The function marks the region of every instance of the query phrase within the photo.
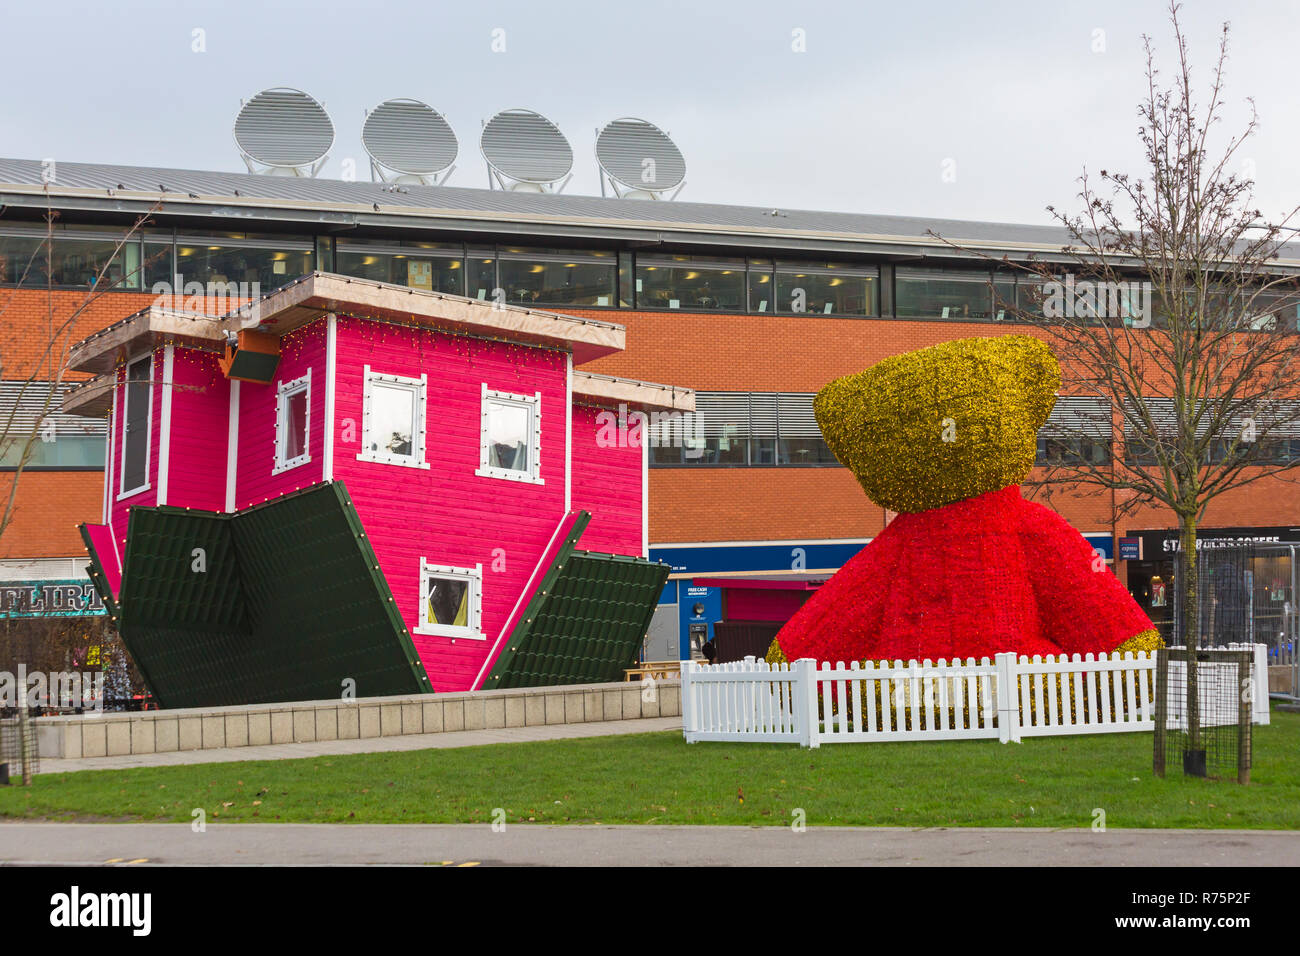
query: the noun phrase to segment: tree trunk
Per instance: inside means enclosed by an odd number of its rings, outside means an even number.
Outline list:
[[[1186,678],[1187,750],[1193,753],[1202,750],[1199,705],[1199,689],[1196,653],[1200,642],[1200,621],[1198,597],[1199,593],[1197,541],[1197,517],[1195,511],[1181,513],[1181,547],[1182,573],[1179,586],[1183,617],[1183,634],[1185,646]]]

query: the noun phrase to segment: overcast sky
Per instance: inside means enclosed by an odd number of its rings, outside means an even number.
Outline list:
[[[420,98],[446,114],[462,145],[452,185],[485,187],[487,173],[477,145],[481,122],[504,107],[532,108],[555,120],[574,146],[576,172],[567,192],[600,194],[592,147],[596,128],[616,116],[641,116],[669,131],[688,161],[683,200],[1034,223],[1048,222],[1045,205],[1072,206],[1081,169],[1140,169],[1135,109],[1144,88],[1141,34],[1152,34],[1168,76],[1176,66],[1163,0],[987,0],[979,3],[663,0],[464,2],[334,0],[188,3],[171,0],[47,0],[5,6],[0,21],[6,95],[0,103],[0,156],[243,171],[230,131],[241,100],[266,87],[295,86],[321,99],[333,118],[338,137],[322,177],[339,178],[346,157],[368,176],[359,134],[365,110],[392,96]],[[1227,124],[1239,125],[1253,96],[1261,128],[1246,152],[1262,212],[1274,217],[1300,203],[1300,88],[1295,69],[1300,3],[1238,0],[1230,4],[1188,0],[1183,19],[1203,81],[1209,74],[1223,16],[1232,19]]]

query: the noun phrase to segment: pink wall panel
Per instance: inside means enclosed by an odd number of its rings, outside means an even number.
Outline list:
[[[235,506],[238,510],[321,481],[325,430],[326,357],[326,319],[320,319],[283,337],[281,341],[281,358],[274,377],[268,385],[242,381],[239,388],[238,444]],[[280,383],[295,380],[306,374],[311,368],[311,385],[309,405],[308,462],[274,475],[277,392]],[[224,481],[225,457],[220,464]]]
[[[588,510],[593,517],[577,546],[582,549],[640,556],[643,549],[642,520],[642,474],[643,450],[639,447],[628,447],[627,428],[619,429],[619,440],[615,445],[609,442],[611,430],[607,426],[602,436],[599,416],[604,409],[574,404],[573,447],[572,508]],[[601,438],[608,447],[601,447]]]
[[[229,383],[220,370],[215,353],[176,346],[174,354],[167,504],[213,511],[224,510],[227,448],[229,434]]]
[[[564,511],[565,354],[558,352],[340,317],[338,321],[334,477],[346,483],[404,620],[436,691],[470,689]],[[357,460],[362,441],[364,365],[376,372],[412,377],[428,374],[426,470]],[[541,391],[541,485],[479,476],[482,386],[485,381],[490,389],[528,395]],[[420,558],[459,569],[483,565],[482,624],[485,640],[417,635]]]

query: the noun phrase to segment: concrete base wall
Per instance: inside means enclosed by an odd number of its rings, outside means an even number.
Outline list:
[[[645,682],[581,685],[325,701],[35,718],[41,757],[80,758],[392,736],[680,715],[680,683],[663,679],[652,686]]]

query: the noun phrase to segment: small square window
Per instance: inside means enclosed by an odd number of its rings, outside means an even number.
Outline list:
[[[540,392],[530,396],[489,390],[484,383],[482,390],[481,458],[476,475],[543,484],[540,474]]]
[[[429,468],[425,460],[425,436],[427,377],[412,378],[376,373],[367,364],[364,371],[363,447],[358,459],[421,468]]]
[[[482,566],[477,564],[473,569],[449,567],[431,564],[421,558],[420,605],[415,632],[428,635],[484,639],[481,624],[481,600]]]
[[[274,474],[309,462],[310,386],[310,369],[307,374],[292,381],[281,383],[277,391],[277,408]]]

